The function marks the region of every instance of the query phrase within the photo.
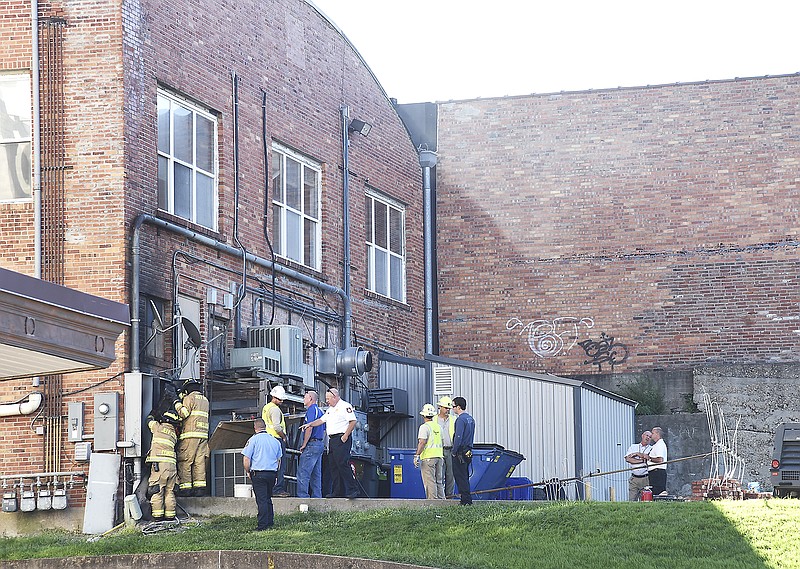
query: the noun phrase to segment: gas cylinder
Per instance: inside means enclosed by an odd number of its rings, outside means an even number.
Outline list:
[[[645,487],[645,488],[641,490],[641,501],[653,501],[653,496],[652,489],[649,487]]]

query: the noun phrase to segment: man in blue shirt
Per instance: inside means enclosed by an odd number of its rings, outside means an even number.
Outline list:
[[[469,469],[472,459],[472,452],[474,441],[475,424],[474,420],[466,411],[467,403],[463,397],[455,397],[453,401],[453,410],[457,415],[453,440],[452,456],[453,460],[453,471],[455,482],[459,492],[461,505],[472,505],[472,499],[470,490]]]
[[[248,477],[250,477],[258,509],[258,519],[256,531],[262,531],[271,528],[274,523],[274,513],[272,496],[282,455],[281,443],[277,439],[266,432],[266,423],[262,418],[258,418],[254,420],[255,433],[247,442],[242,452],[244,469]]]
[[[322,456],[324,449],[325,424],[303,430],[303,441],[299,449],[301,453],[298,464],[297,475],[297,497],[304,498],[322,498]],[[306,424],[317,420],[324,414],[318,405],[318,395],[316,391],[310,390],[304,395],[304,404],[307,409],[304,420]]]

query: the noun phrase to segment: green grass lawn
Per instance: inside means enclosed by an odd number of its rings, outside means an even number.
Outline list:
[[[760,569],[800,569],[800,500],[746,500],[742,501],[622,503],[562,502],[477,503],[472,508],[388,509],[368,511],[296,514],[276,517],[276,529],[266,532],[254,532],[255,518],[218,517],[181,525],[180,529],[145,535],[134,529],[122,529],[93,541],[82,535],[49,531],[35,536],[0,539],[0,560],[33,558],[197,550],[236,549],[318,553],[404,562],[446,568],[579,568]]]

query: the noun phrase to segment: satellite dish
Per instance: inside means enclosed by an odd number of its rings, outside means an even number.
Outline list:
[[[201,336],[199,331],[193,322],[186,318],[181,317],[181,323],[188,337],[188,343],[197,350],[201,346],[202,342]]]

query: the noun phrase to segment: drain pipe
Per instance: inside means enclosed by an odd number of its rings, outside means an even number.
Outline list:
[[[343,291],[349,298],[350,294],[351,267],[350,266],[350,234],[349,209],[349,107],[343,104],[340,109],[342,124],[342,143],[343,165],[343,198],[342,202],[343,212],[342,220],[343,226]]]
[[[425,300],[425,354],[434,354],[434,319],[433,306],[434,288],[433,283],[434,279],[433,268],[434,264],[433,257],[433,205],[431,185],[431,168],[435,167],[437,162],[437,154],[429,150],[419,150],[419,163],[423,170],[424,210],[424,278]]]
[[[8,403],[0,405],[0,417],[28,415],[38,410],[42,404],[43,398],[43,394],[40,392],[33,392],[28,395],[24,399],[14,403]]]
[[[33,126],[32,130],[33,164],[33,187],[35,243],[35,278],[41,278],[42,266],[42,205],[41,182],[41,136],[40,85],[39,42],[38,0],[31,0],[31,62]]]
[[[131,261],[132,265],[131,303],[131,343],[130,350],[131,368],[134,373],[140,372],[139,347],[139,335],[140,265],[141,261],[140,242],[140,233],[142,225],[146,223],[171,232],[224,253],[237,257],[242,256],[242,250],[183,227],[158,218],[150,214],[143,213],[136,218],[132,226]],[[352,309],[350,299],[343,289],[328,284],[324,282],[250,253],[246,253],[246,260],[323,291],[338,295],[342,300],[344,309],[341,341],[343,349],[349,348],[352,328]]]

